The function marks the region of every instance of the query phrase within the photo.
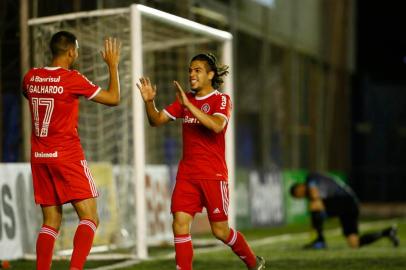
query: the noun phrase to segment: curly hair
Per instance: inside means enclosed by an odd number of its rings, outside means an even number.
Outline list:
[[[214,76],[211,82],[213,88],[217,89],[224,83],[223,76],[225,76],[229,73],[228,68],[229,70],[229,66],[225,65],[222,65],[218,64],[217,59],[215,55],[211,53],[204,53],[196,55],[192,58],[191,62],[196,61],[204,61],[207,63],[208,71],[212,71],[214,72]]]

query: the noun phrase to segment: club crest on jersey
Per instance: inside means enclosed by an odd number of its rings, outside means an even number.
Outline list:
[[[210,110],[210,105],[207,103],[206,103],[202,105],[201,109],[204,113],[208,113]]]

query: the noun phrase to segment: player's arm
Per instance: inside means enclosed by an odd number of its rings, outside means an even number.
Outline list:
[[[310,201],[309,204],[310,211],[311,217],[311,222],[313,227],[317,232],[321,232],[323,228],[323,223],[327,216],[326,213],[324,205],[320,196],[320,194],[318,189],[316,185],[309,184],[308,189],[308,197]]]
[[[104,49],[101,53],[103,58],[107,65],[109,70],[109,88],[106,90],[102,90],[91,100],[99,103],[110,106],[117,106],[120,102],[120,89],[118,69],[120,55],[121,45],[119,41],[115,37],[114,39],[110,37],[110,38],[106,39],[104,45]]]
[[[27,89],[28,85],[27,87],[28,81],[28,74],[30,73],[28,73],[24,76],[22,84],[22,94],[27,100],[29,99],[28,96],[27,91],[29,90]]]
[[[25,89],[23,89],[22,94],[24,97],[24,98],[28,100],[28,98],[29,100],[28,95]]]
[[[317,186],[310,185],[308,189],[308,197],[310,201],[309,204],[310,211],[315,211],[319,212],[320,211],[324,211],[325,209],[323,202],[320,196],[319,190],[318,190]]]
[[[157,89],[155,84],[153,87],[149,79],[150,78],[145,78],[143,77],[141,78],[140,79],[140,84],[137,83],[137,86],[140,91],[142,97],[144,101],[147,115],[149,122],[150,126],[159,126],[168,123],[171,119],[168,115],[164,113],[164,111],[160,111],[156,108],[154,100],[156,96]]]
[[[182,88],[177,81],[174,81],[175,87],[177,92],[176,94],[178,99],[182,106],[186,107],[199,121],[202,124],[207,128],[217,133],[221,132],[227,124],[227,120],[223,117],[218,115],[210,115],[205,113],[199,109],[190,102],[189,101],[185,93]]]

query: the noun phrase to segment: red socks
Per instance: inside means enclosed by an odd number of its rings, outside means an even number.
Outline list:
[[[57,230],[47,225],[43,225],[39,232],[36,244],[36,254],[37,258],[36,265],[36,269],[41,270],[49,270],[51,267],[54,244],[58,234]]]
[[[90,251],[93,241],[94,235],[96,230],[96,226],[94,222],[90,220],[85,219],[81,220],[76,231],[74,239],[74,247],[72,256],[71,261],[70,270],[79,270],[83,269],[86,259]],[[36,269],[39,270],[49,270],[51,267],[54,244],[58,234],[57,230],[47,225],[43,225],[38,235],[36,246],[36,252],[37,256]]]
[[[80,221],[75,234],[73,244],[73,251],[70,266],[70,270],[82,270],[85,263],[88,255],[92,246],[93,241],[97,226],[92,220],[84,219]]]
[[[174,241],[175,243],[176,260],[176,264],[177,270],[192,270],[193,247],[190,234],[186,234],[182,235],[175,235]],[[242,234],[240,232],[230,229],[230,234],[227,239],[225,243],[230,246],[234,253],[240,257],[244,262],[248,268],[252,268],[256,266],[256,257]]]
[[[234,253],[242,259],[247,266],[248,268],[252,268],[256,266],[256,257],[251,249],[248,244],[244,237],[241,233],[230,228],[230,234],[227,239],[225,243],[229,246],[230,246]]]
[[[185,234],[183,235],[175,235],[174,239],[176,256],[175,255],[176,261],[176,269],[179,270],[192,270],[193,247],[192,245],[191,236],[190,234]]]

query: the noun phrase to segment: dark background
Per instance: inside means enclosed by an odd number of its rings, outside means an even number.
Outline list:
[[[406,25],[405,6],[404,1],[357,1],[357,69],[352,98],[353,130],[352,142],[353,186],[360,199],[366,201],[405,201],[406,179],[406,52],[406,36],[403,29]]]

